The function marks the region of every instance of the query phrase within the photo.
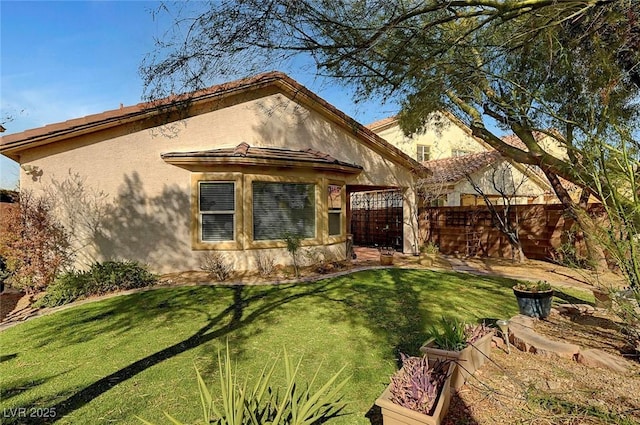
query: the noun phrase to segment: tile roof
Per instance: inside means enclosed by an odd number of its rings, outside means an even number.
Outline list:
[[[195,162],[217,161],[224,162],[231,162],[235,159],[261,160],[273,163],[291,162],[292,161],[301,164],[306,163],[310,165],[332,165],[340,167],[345,167],[358,172],[364,168],[359,165],[345,162],[337,159],[326,153],[311,149],[299,150],[294,150],[281,148],[263,147],[251,147],[247,142],[243,142],[232,148],[222,148],[202,151],[184,152],[175,152],[165,153],[161,155],[162,159],[168,162],[175,162],[175,163],[188,161]]]
[[[487,151],[478,153],[427,161],[421,163],[432,171],[432,176],[428,177],[423,181],[427,184],[442,183],[454,183],[459,181],[464,178],[466,174],[470,174],[497,162],[502,156],[498,151]]]
[[[274,71],[218,85],[191,93],[171,96],[151,102],[147,102],[74,119],[0,137],[0,153],[19,162],[21,150],[55,142],[79,135],[83,135],[157,115],[161,113],[175,110],[183,105],[197,104],[240,94],[263,87],[276,86],[280,92],[305,105],[316,109],[330,121],[342,127],[368,147],[420,175],[428,175],[428,171],[412,158],[311,91],[283,73]]]

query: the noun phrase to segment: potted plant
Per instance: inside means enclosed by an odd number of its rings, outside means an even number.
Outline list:
[[[392,247],[382,247],[378,250],[380,251],[380,264],[384,266],[389,266],[393,264],[393,260],[395,251]]]
[[[540,280],[535,282],[529,281],[520,281],[512,287],[517,300],[520,314],[536,318],[546,318],[550,313],[553,291],[550,284],[545,281]]]
[[[460,388],[476,370],[480,368],[490,356],[492,338],[494,334],[494,329],[490,328],[483,323],[474,325],[443,317],[442,316],[439,328],[432,326],[429,332],[427,340],[420,349],[422,353],[428,356],[430,360],[449,360],[455,362],[457,366],[450,383],[454,389]]]
[[[422,424],[439,425],[447,413],[451,396],[450,380],[452,371],[455,366],[451,361],[440,361],[430,362],[426,356],[420,357],[411,357],[401,354],[402,366],[392,377],[390,383],[381,396],[374,403],[381,408],[384,425],[417,425]]]

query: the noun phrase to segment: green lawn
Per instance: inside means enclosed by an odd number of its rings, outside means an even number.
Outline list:
[[[139,423],[134,415],[159,423],[167,423],[161,412],[166,411],[187,422],[194,422],[201,416],[194,366],[198,367],[208,382],[215,382],[217,369],[217,353],[228,341],[242,375],[252,378],[285,347],[293,358],[302,356],[307,377],[321,365],[325,380],[344,365],[351,378],[345,393],[349,415],[331,423],[368,424],[365,415],[388,382],[388,377],[396,368],[396,352],[401,351],[416,355],[427,328],[445,313],[467,321],[485,318],[508,318],[518,310],[511,288],[512,280],[399,269],[388,269],[362,272],[306,284],[254,287],[185,287],[154,290],[83,305],[30,321],[0,333],[0,374],[2,393],[0,404],[4,423],[22,423],[23,419],[5,418],[21,406],[33,414],[38,407],[55,410],[60,423],[103,424]]]

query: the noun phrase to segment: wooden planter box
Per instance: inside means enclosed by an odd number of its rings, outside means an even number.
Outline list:
[[[383,425],[440,425],[447,413],[451,398],[451,386],[450,381],[455,368],[455,364],[451,362],[448,373],[448,376],[438,397],[438,399],[431,415],[427,415],[414,411],[391,402],[391,397],[390,386],[388,386],[379,398],[374,403],[381,408],[383,419]]]
[[[489,332],[473,344],[473,346],[469,345],[461,351],[449,351],[436,348],[433,343],[426,344],[420,348],[420,352],[427,355],[429,360],[452,360],[457,366],[450,383],[455,391],[465,384],[470,376],[485,363],[485,359],[490,358],[491,342],[495,332]]]

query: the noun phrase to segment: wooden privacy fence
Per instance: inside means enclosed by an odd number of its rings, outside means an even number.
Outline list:
[[[458,254],[470,256],[482,256],[511,258],[511,247],[507,239],[496,227],[488,208],[481,206],[467,206],[463,207],[430,207],[422,209],[420,213],[420,225],[421,235],[425,243],[431,242],[439,246],[441,252],[445,254]],[[561,204],[512,205],[510,213],[511,220],[519,220],[519,234],[524,254],[527,258],[543,260],[554,259],[555,251],[565,240],[567,233],[571,231],[574,221],[566,215]],[[599,215],[603,208],[597,204],[591,204],[588,212],[593,215]],[[585,250],[579,233],[576,240],[578,250]],[[499,206],[495,208],[501,213],[503,208]]]

